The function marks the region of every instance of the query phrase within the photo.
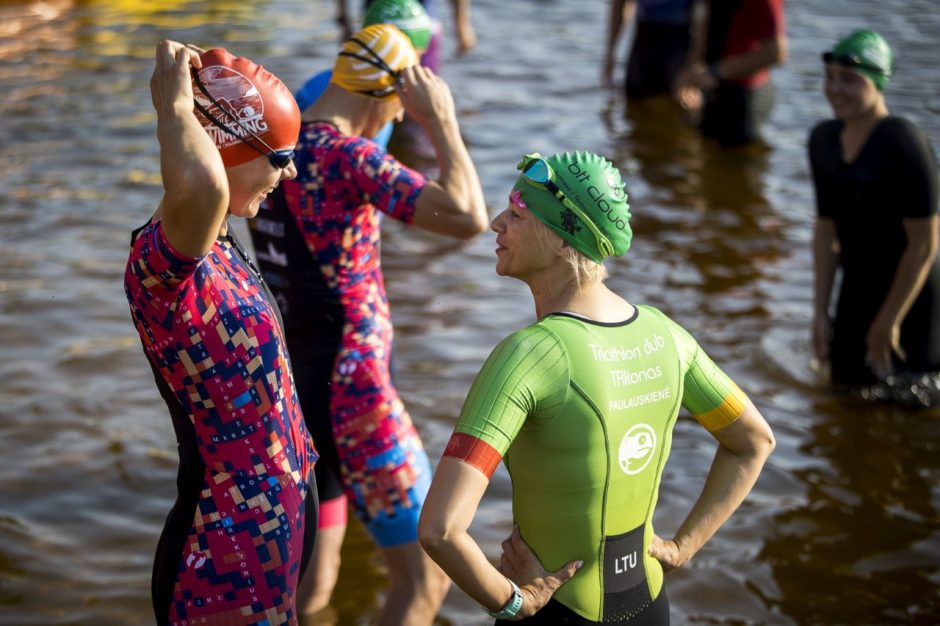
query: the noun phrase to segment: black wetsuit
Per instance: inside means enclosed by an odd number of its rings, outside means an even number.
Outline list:
[[[673,83],[684,65],[691,42],[690,22],[692,4],[690,0],[641,0],[638,4],[634,38],[627,64],[625,91],[628,98],[634,99],[657,95],[668,95],[671,91]]]
[[[938,184],[936,158],[928,138],[909,121],[896,117],[887,117],[878,124],[853,163],[843,162],[840,139],[843,123],[838,120],[825,121],[812,130],[809,141],[809,156],[815,185],[818,215],[833,220],[841,250],[839,263],[842,270],[842,281],[832,326],[831,353],[833,382],[844,384],[866,384],[876,381],[865,361],[866,335],[894,280],[901,257],[908,243],[903,219],[929,217],[938,211]],[[925,284],[902,325],[900,342],[907,355],[907,363],[897,365],[903,370],[914,372],[940,371],[940,260],[935,257]]]

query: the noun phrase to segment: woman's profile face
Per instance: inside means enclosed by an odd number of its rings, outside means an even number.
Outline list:
[[[287,168],[275,168],[270,162],[267,156],[260,155],[256,158],[237,166],[227,168],[230,189],[229,210],[231,214],[237,217],[251,218],[257,214],[260,205],[281,181],[295,177],[297,173],[296,167],[293,160]]]
[[[529,276],[552,265],[557,260],[557,251],[549,249],[541,243],[546,239],[538,230],[546,228],[527,207],[518,192],[514,191],[510,196],[508,206],[491,221],[491,228],[496,234],[496,274],[503,276],[508,276],[524,280]]]
[[[827,63],[825,67],[824,92],[829,102],[835,117],[844,121],[867,116],[876,110],[883,96],[870,79],[848,67],[835,63]]]

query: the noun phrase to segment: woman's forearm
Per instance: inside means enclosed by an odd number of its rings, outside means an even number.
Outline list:
[[[741,504],[751,490],[775,444],[772,432],[766,422],[752,403],[748,402],[744,412],[738,420],[714,435],[720,442],[700,496],[677,532],[674,539],[679,548],[682,563],[692,558]]]
[[[673,539],[678,544],[683,563],[692,558],[742,503],[757,480],[767,455],[756,457],[742,458],[719,446],[714,459],[710,471],[701,495]]]
[[[817,221],[815,228],[813,246],[814,278],[814,314],[818,317],[827,317],[835,273],[838,265],[839,255],[837,251],[833,224],[827,222]]]
[[[468,530],[489,480],[482,472],[452,457],[444,456],[439,463],[421,513],[418,530],[420,544],[427,553],[464,592],[489,610],[500,610],[512,596],[512,589],[508,581],[488,560],[474,539],[469,535]]]
[[[439,565],[458,587],[477,602],[489,610],[498,611],[508,602],[512,594],[512,589],[505,576],[498,571],[489,561],[473,538],[466,532],[460,531],[448,536],[421,536],[421,545],[432,559]]]
[[[937,252],[938,240],[936,219],[925,220],[927,225],[908,227],[908,244],[901,257],[889,292],[879,311],[877,319],[900,326],[923,287]]]

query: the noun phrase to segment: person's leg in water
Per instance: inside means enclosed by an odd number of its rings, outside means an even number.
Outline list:
[[[379,625],[424,625],[431,624],[450,586],[450,580],[426,554],[417,542],[410,542],[403,545],[380,549],[388,568],[389,585]],[[298,606],[301,615],[315,615],[327,607],[337,582],[341,561],[341,551],[346,529],[345,511],[348,502],[344,496],[321,504],[321,516],[334,516],[333,521],[325,520],[318,530],[313,556],[307,573],[301,581],[298,590]],[[343,511],[342,522],[338,522],[337,511],[340,505]]]
[[[337,582],[341,563],[341,550],[345,535],[347,523],[347,497],[342,496],[320,503],[320,518],[312,556],[306,573],[298,585],[298,612],[302,615],[312,615],[321,611],[327,607]]]
[[[425,554],[417,541],[417,523],[431,478],[430,462],[419,436],[391,381],[389,357],[391,328],[380,323],[348,326],[357,330],[346,335],[334,364],[329,395],[330,432],[324,432],[324,420],[316,420],[314,436],[322,455],[316,467],[321,501],[320,522],[310,572],[300,587],[301,613],[309,615],[326,607],[337,581],[346,526],[346,499],[381,551],[387,565],[390,582],[379,624],[391,626],[409,625],[424,626],[431,624],[449,588],[450,580]],[[341,506],[337,501],[337,483],[345,493]]]
[[[360,426],[369,425],[368,444],[358,444],[359,455],[345,465],[344,476],[352,476],[352,489],[346,489],[354,510],[381,551],[388,569],[389,585],[378,626],[430,626],[450,586],[450,579],[425,553],[417,541],[418,518],[430,483],[431,469],[427,454],[407,412],[399,399],[395,395],[356,420]],[[347,430],[344,437],[337,437],[337,441],[356,441]]]
[[[330,414],[333,363],[342,339],[342,325],[338,325],[330,333],[322,327],[315,339],[297,331],[292,335],[293,343],[289,341],[288,348],[292,357],[294,379],[305,420],[320,457],[314,467],[319,504],[319,512],[316,525],[316,537],[308,566],[298,585],[297,596],[298,615],[311,616],[327,606],[337,581],[340,563],[340,550],[344,539],[347,522],[347,502],[341,477],[340,462],[333,436]]]
[[[390,581],[381,618],[379,622],[379,626],[426,626],[432,623],[450,586],[450,580],[446,575],[426,554],[416,540],[406,544],[382,550],[389,572]]]

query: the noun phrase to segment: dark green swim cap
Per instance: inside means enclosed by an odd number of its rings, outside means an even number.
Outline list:
[[[839,42],[831,51],[824,54],[823,58],[825,62],[837,62],[871,79],[879,91],[883,91],[893,71],[893,55],[890,47],[881,35],[874,31],[866,29],[862,29],[854,32]]]
[[[632,237],[628,199],[619,171],[604,157],[591,153],[578,151],[543,157],[537,153],[525,155],[517,167],[522,173],[513,187],[513,197],[521,199],[525,205],[542,222],[578,251],[598,263],[610,256],[621,256],[629,249]]]
[[[370,5],[364,17],[363,27],[378,24],[391,24],[399,28],[411,41],[415,49],[420,53],[427,49],[432,35],[432,28],[431,19],[422,5],[416,0],[378,0]]]

